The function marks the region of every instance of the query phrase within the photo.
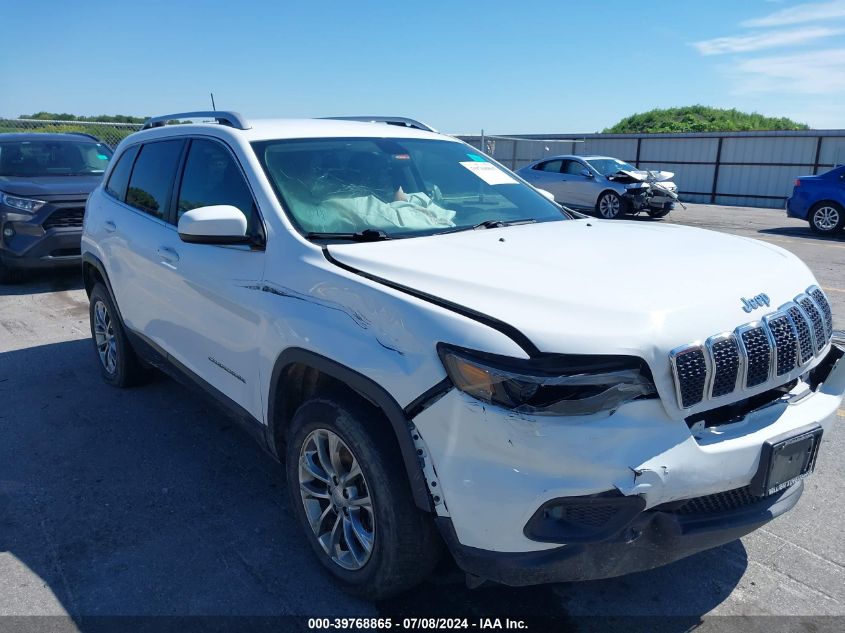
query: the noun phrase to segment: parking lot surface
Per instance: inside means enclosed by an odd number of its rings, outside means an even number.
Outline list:
[[[0,293],[0,615],[70,615],[72,624],[85,631],[86,617],[102,615],[176,615],[445,616],[546,615],[565,620],[584,615],[702,616],[708,614],[768,614],[845,615],[845,459],[845,418],[840,417],[826,437],[817,466],[796,509],[742,540],[653,571],[603,581],[516,589],[501,587],[466,590],[459,573],[448,564],[427,584],[401,598],[375,604],[347,597],[321,570],[293,518],[284,490],[281,468],[206,399],[165,378],[133,390],[114,390],[100,380],[94,351],[89,339],[88,302],[75,270],[61,275],[39,275]],[[830,240],[813,235],[806,223],[788,219],[780,211],[690,204],[664,220],[762,239],[796,253],[811,267],[832,302],[837,329],[845,327],[845,235]],[[661,270],[637,270],[635,260],[624,274],[660,276]]]

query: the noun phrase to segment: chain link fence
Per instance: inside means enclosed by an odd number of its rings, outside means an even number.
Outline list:
[[[90,135],[95,137],[100,141],[113,148],[125,137],[141,128],[141,124],[129,123],[96,122],[29,119],[0,119],[0,133],[81,133]]]

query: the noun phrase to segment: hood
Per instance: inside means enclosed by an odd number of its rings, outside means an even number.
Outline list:
[[[343,264],[491,316],[520,330],[543,352],[599,354],[632,354],[664,363],[669,350],[755,320],[794,297],[816,282],[803,262],[781,248],[755,240],[677,225],[589,219],[541,223],[382,242],[329,245],[330,255]],[[769,296],[773,307],[744,313],[742,298],[764,293]]]
[[[102,181],[102,174],[91,176],[69,176],[25,177],[0,177],[0,191],[19,196],[47,200],[72,196],[87,196]]]
[[[636,170],[620,170],[618,173],[628,176],[636,180],[648,182],[664,182],[669,180],[674,177],[674,172],[662,171]]]

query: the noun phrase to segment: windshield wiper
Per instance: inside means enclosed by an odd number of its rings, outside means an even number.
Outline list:
[[[457,232],[474,230],[498,228],[509,226],[534,223],[537,221],[532,218],[524,218],[526,219],[508,220],[489,219],[471,226],[459,227],[440,232],[437,234],[453,233]]]
[[[325,239],[344,240],[362,242],[366,242],[381,241],[391,239],[384,231],[378,229],[369,228],[356,232],[310,232],[305,236],[310,239]]]

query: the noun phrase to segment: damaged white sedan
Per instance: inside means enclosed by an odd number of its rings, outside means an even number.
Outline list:
[[[642,170],[613,157],[564,155],[539,160],[517,171],[520,176],[533,185],[552,194],[556,201],[568,207],[593,212],[606,219],[615,219],[627,214],[645,212],[654,218],[665,217],[678,201],[678,188],[672,180],[674,172]]]
[[[326,120],[245,120],[234,112],[164,114],[122,141],[102,183],[88,198],[82,244],[84,280],[91,306],[92,356],[106,382],[119,388],[139,383],[154,366],[202,389],[285,464],[290,501],[284,507],[321,564],[352,593],[378,599],[409,589],[432,573],[442,552],[450,552],[473,586],[489,581],[514,585],[610,577],[654,567],[736,539],[796,506],[845,391],[845,339],[834,330],[830,304],[813,275],[796,256],[772,244],[683,226],[584,219],[562,208],[475,148],[410,121],[404,125]],[[658,277],[618,274],[632,264],[663,272]],[[167,125],[194,116],[214,122]]]

